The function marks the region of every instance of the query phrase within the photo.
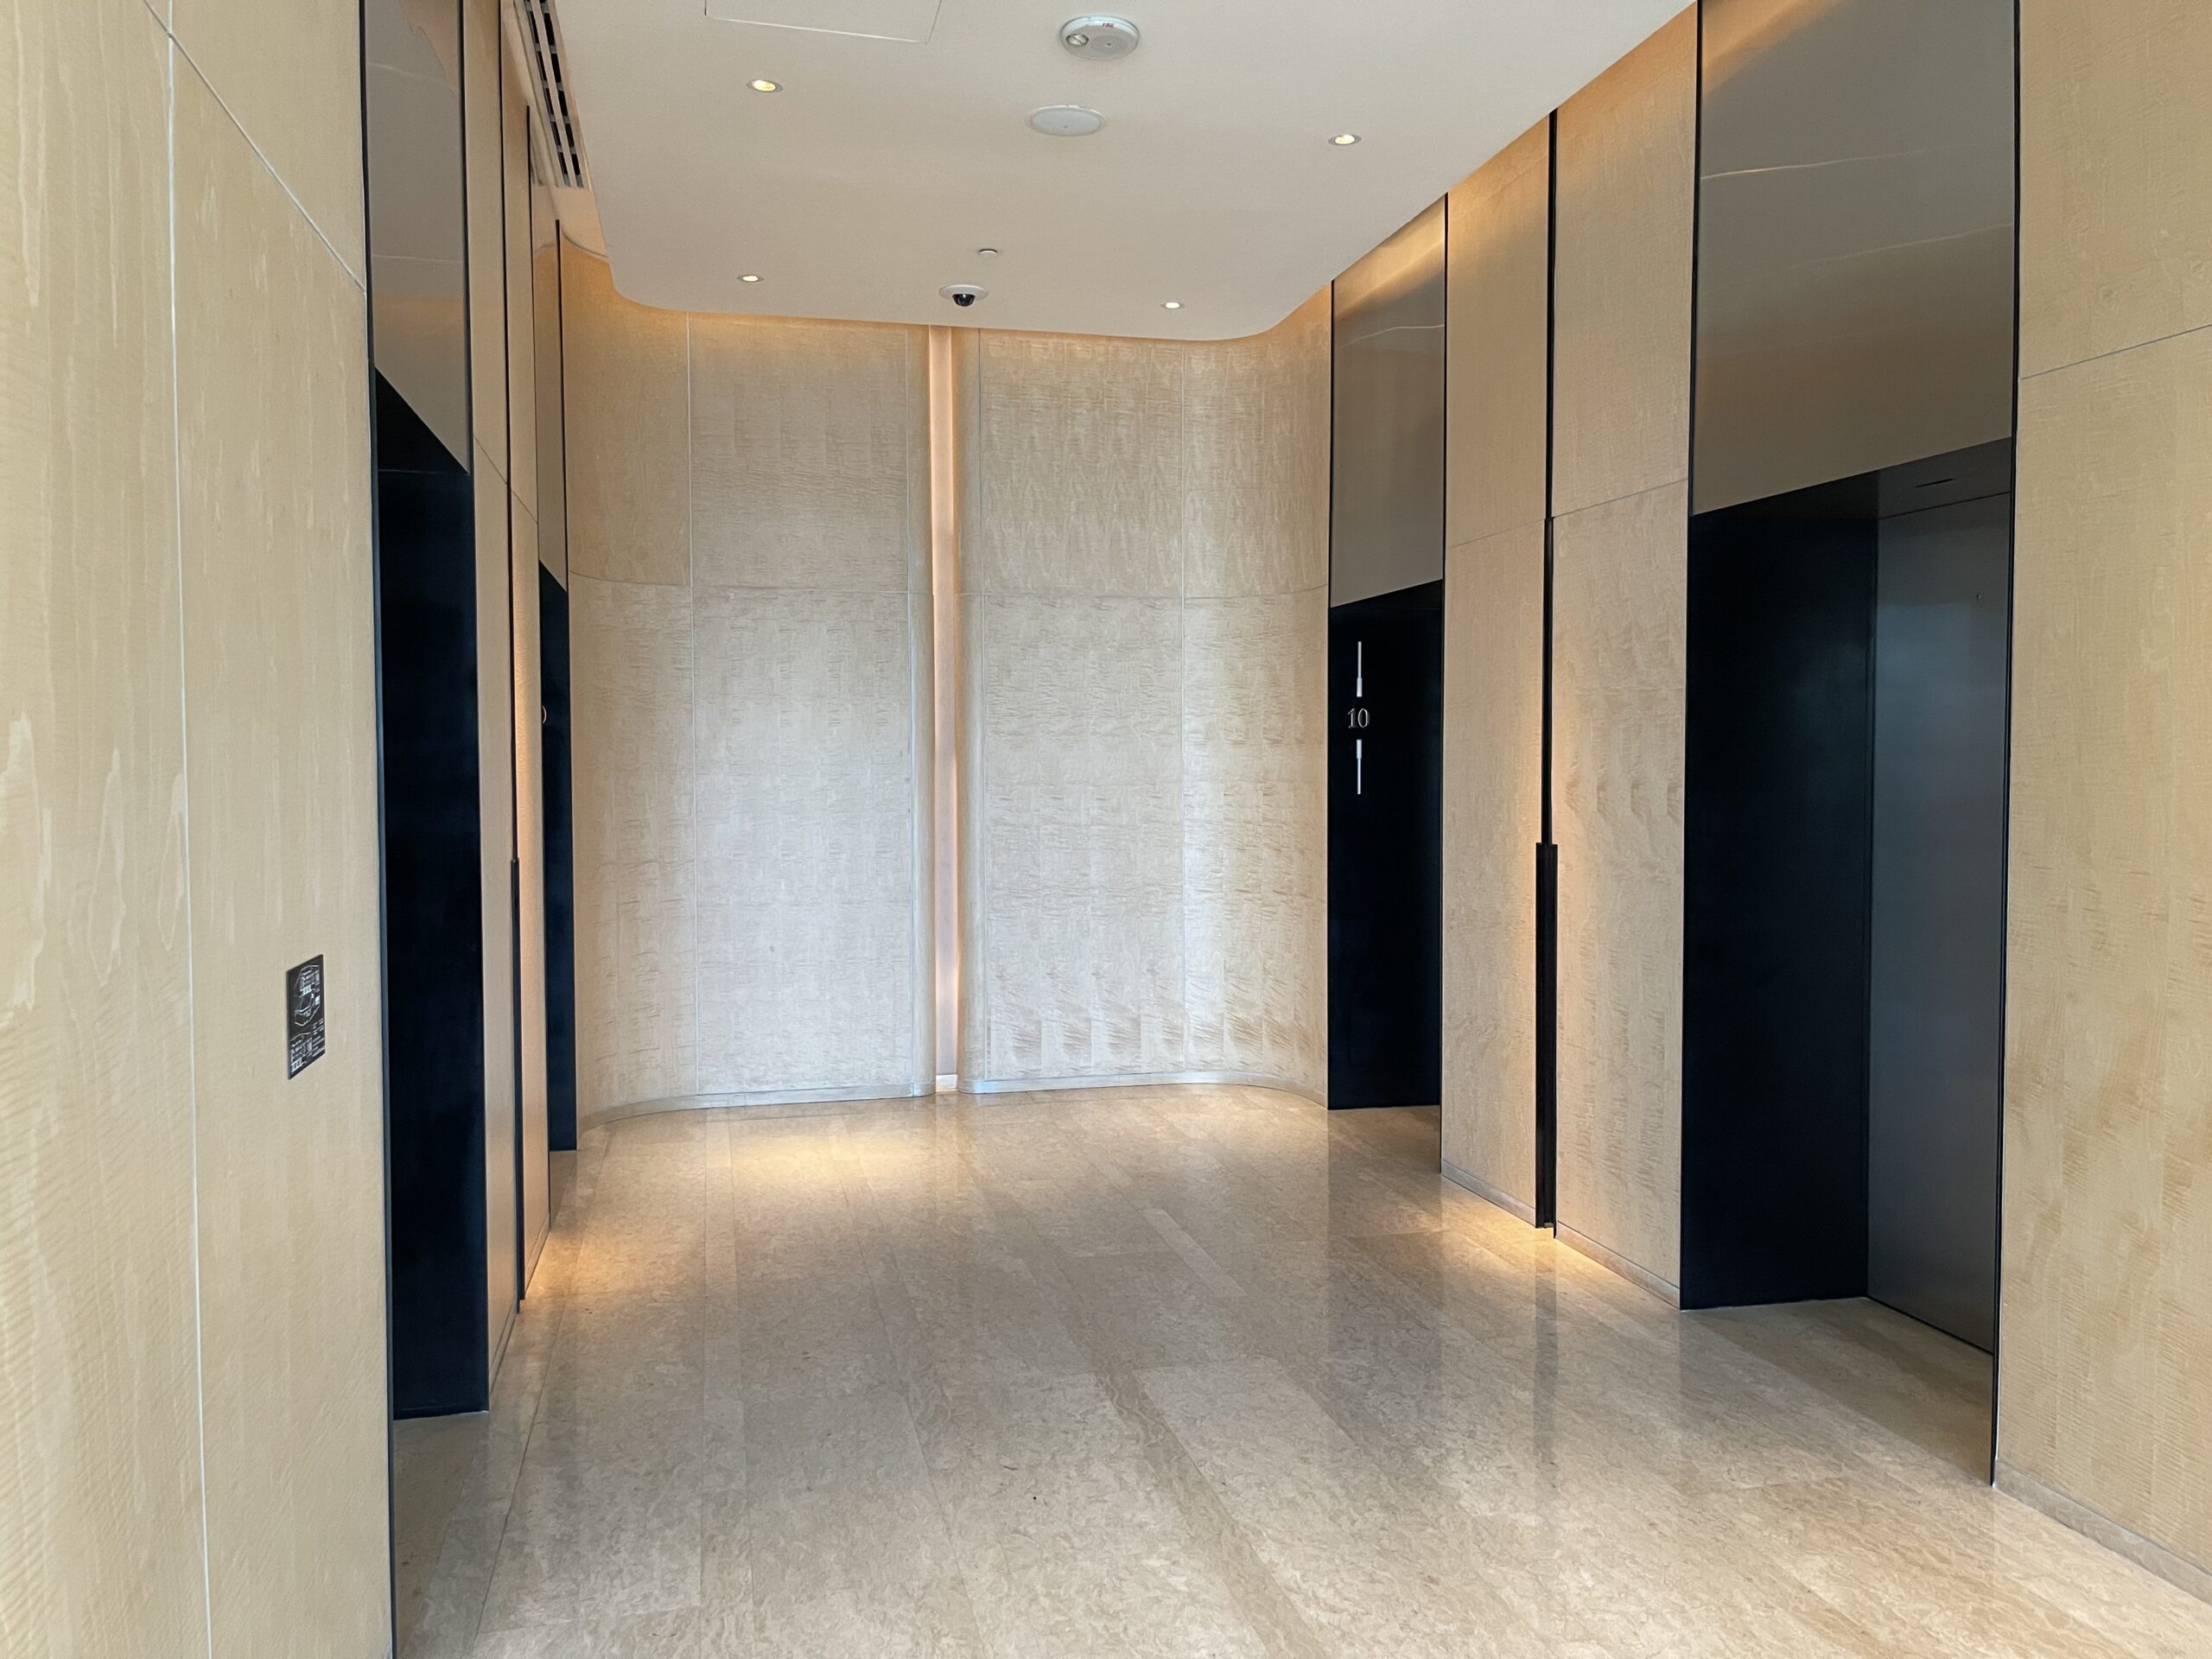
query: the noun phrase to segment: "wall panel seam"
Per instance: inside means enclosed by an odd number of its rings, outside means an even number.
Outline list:
[[[981,684],[960,712],[960,791],[969,808],[960,815],[960,906],[976,914],[976,950],[960,951],[960,1050],[952,1060],[957,1089],[966,1089],[970,1071],[984,1071],[991,1051],[991,995],[982,966],[991,959],[991,914],[982,899],[988,886],[988,848],[981,826],[984,787],[992,773],[984,748]],[[974,506],[973,520],[980,523],[987,512],[982,464],[982,409],[989,390],[984,383],[991,371],[991,354],[982,349],[982,331],[969,336],[976,356],[976,404],[961,413],[957,429],[971,435],[973,455],[955,472],[964,508]],[[969,600],[981,600],[967,585],[968,562],[963,557],[952,578],[960,592],[960,674],[964,679],[982,666],[982,652],[970,635],[983,606],[969,606]],[[976,1043],[969,1044],[969,1006],[976,1009]],[[969,732],[973,732],[973,750],[969,750]]]
[[[1532,529],[1541,529],[1548,520],[1541,516],[1500,526],[1475,536],[1448,543],[1446,550],[1447,554],[1460,552],[1513,535],[1522,534]]]
[[[825,597],[927,597],[928,590],[903,586],[832,586],[764,582],[727,582],[707,581],[687,584],[630,583],[639,586],[689,586],[692,590],[723,594],[798,594]],[[624,582],[623,578],[586,578],[597,581]]]
[[[173,30],[147,0],[147,8],[179,58],[190,68],[203,91],[223,113],[302,219],[354,284],[365,296],[368,286],[364,275],[334,245],[239,119],[216,91],[212,82],[202,73]]]
[[[701,841],[698,806],[698,715],[700,700],[697,653],[698,605],[686,605],[687,706],[684,711],[690,762],[686,769],[687,813],[685,905],[688,910],[692,989],[689,1042],[691,1062],[690,1083],[695,1092],[700,1084],[702,1062],[703,1029],[697,869]],[[685,572],[681,589],[696,599],[698,590],[696,541],[696,410],[695,339],[690,314],[683,315],[684,414]]]
[[[1688,474],[1684,474],[1637,491],[1568,509],[1554,515],[1551,522],[1560,522],[1587,513],[1668,491],[1682,488],[1688,483]]]
[[[981,716],[981,686],[973,718],[976,732],[974,776],[969,781],[968,798],[977,804],[966,817],[976,840],[976,880],[967,887],[966,901],[976,907],[978,946],[974,964],[963,963],[979,1007],[977,1070],[988,1071],[995,1032],[996,1008],[986,990],[988,982],[981,967],[993,957],[990,907],[982,899],[989,887],[988,836],[984,832],[981,806],[989,773],[988,726]],[[970,429],[975,434],[975,508],[977,519],[987,518],[992,505],[986,497],[988,473],[983,463],[983,412],[988,403],[988,353],[982,349],[984,335],[975,335],[975,406]],[[964,601],[972,591],[962,583],[963,624],[967,614]],[[968,1068],[964,1054],[959,1070],[964,1089]],[[964,574],[969,562],[963,557],[959,571]]]
[[[2182,340],[2212,330],[2211,322],[2158,335],[2130,344],[2024,373],[2019,377],[2022,385],[2086,365],[2106,361]]]
[[[2014,724],[2019,701],[2017,678],[2021,435],[2026,344],[2026,276],[2023,225],[2026,181],[2024,127],[2026,24],[2022,0],[2012,4],[2012,377],[2009,384],[2012,498],[2008,515],[2005,569],[2002,798],[2004,816],[1999,841],[2000,927],[1997,963],[1996,1077],[1997,1081],[1995,1236],[1993,1246],[1994,1290],[1990,1336],[1993,1352],[1988,1438],[1992,1484],[1996,1483],[2003,1465],[2005,1386],[2003,1360],[2006,1200],[2005,1148],[2011,1097],[2010,987],[2013,891],[2011,875],[2013,836],[2011,821],[2015,768]]]
[[[195,1397],[194,1408],[205,1648],[213,1656],[212,1551],[207,1510],[205,1344],[203,1319],[197,1042],[194,1038],[197,1009],[191,850],[188,605],[184,545],[184,499],[177,233],[177,65],[189,60],[164,25],[167,38],[165,143],[168,178],[168,231],[173,493],[172,548],[177,582],[177,701],[179,726],[178,782],[184,905],[185,1058],[192,1154],[189,1171]]]
[[[1176,818],[1179,859],[1177,899],[1179,936],[1179,1047],[1185,1065],[1191,1059],[1192,1007],[1189,922],[1192,873],[1192,851],[1189,817],[1189,795],[1192,741],[1189,726],[1191,653],[1190,602],[1192,541],[1189,526],[1189,475],[1183,477],[1182,513],[1178,524],[1179,541],[1177,577],[1179,669],[1176,718],[1177,743]],[[1188,465],[1191,443],[1189,356],[1179,353],[1175,359],[1177,371],[1179,461]]]
[[[909,864],[909,920],[908,971],[914,976],[909,990],[910,1031],[922,1039],[909,1070],[924,1073],[931,1089],[938,1069],[934,1054],[938,1015],[934,969],[936,938],[935,769],[936,663],[933,605],[917,612],[915,585],[915,537],[918,527],[926,550],[932,525],[929,486],[931,480],[931,417],[928,334],[921,332],[922,382],[917,401],[914,342],[909,338],[902,355],[905,410],[910,421],[919,412],[924,442],[924,477],[920,481],[923,522],[915,524],[916,484],[912,435],[904,447],[906,574],[903,592],[908,665]]]

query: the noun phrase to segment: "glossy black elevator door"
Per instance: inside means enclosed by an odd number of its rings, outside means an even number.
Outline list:
[[[1688,594],[1684,807],[1681,1300],[1695,1308],[1858,1296],[1865,1294],[1867,1242],[1866,1063],[1867,842],[1872,782],[1871,658],[1876,544],[1874,521],[1788,498],[1699,516],[1691,521]]]
[[[1435,582],[1336,607],[1331,613],[1330,675],[1329,973],[1330,1104],[1338,1108],[1438,1104],[1440,1097],[1441,830],[1443,582]]]
[[[575,1027],[574,840],[570,684],[569,601],[566,588],[541,564],[539,568],[543,747],[543,750],[546,994],[549,1141],[552,1151],[575,1151],[578,1137]]]
[[[406,1417],[483,1410],[489,1400],[486,1330],[486,1114],[482,849],[474,506],[472,479],[381,372],[376,378],[378,629],[383,809],[391,1382],[393,1414]]]

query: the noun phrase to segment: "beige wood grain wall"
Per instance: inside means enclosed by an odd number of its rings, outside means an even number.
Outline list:
[[[1318,1095],[1325,1086],[1325,692],[1329,315],[1325,294],[1265,336],[1212,345],[984,333],[976,341],[961,398],[962,842],[963,1082],[969,1086],[1200,1074],[1266,1077]]]
[[[1561,108],[1558,119],[1554,438],[1555,836],[1559,851],[1558,1213],[1561,1230],[1662,1291],[1679,1284],[1684,716],[1689,405],[1698,70],[1696,9],[1691,7]]]
[[[1453,190],[1449,200],[1446,624],[1442,1156],[1446,1170],[1533,1219],[1535,1194],[1535,849],[1541,834],[1543,612],[1548,463],[1551,137],[1545,120]]]
[[[0,78],[16,101],[0,135],[0,213],[27,233],[0,239],[0,1135],[11,1148],[0,1212],[0,1649],[91,1654],[378,1654],[388,1641],[381,1105],[369,447],[357,12],[346,4],[183,0],[157,10],[115,0],[22,0],[0,35]],[[327,964],[328,1052],[289,1081],[281,1012],[285,969],[319,953]]]
[[[509,573],[514,731],[515,870],[519,1073],[517,1078],[520,1146],[521,1282],[527,1290],[551,1222],[545,822],[546,806],[540,574],[545,540],[541,524],[545,496],[560,487],[557,466],[551,484],[540,484],[544,402],[537,381],[545,327],[537,316],[539,251],[533,236],[533,200],[546,192],[532,174],[527,92],[510,57],[505,59],[503,92],[510,423]]]
[[[531,306],[537,353],[531,380],[537,410],[537,455],[532,472],[540,561],[564,589],[568,580],[565,448],[560,281],[560,231],[551,190],[542,176],[542,165],[531,174],[528,213],[531,235]]]
[[[525,1143],[517,1118],[523,1103],[514,1027],[520,1001],[515,961],[515,855],[522,814],[516,793],[521,723],[515,702],[513,527],[518,512],[511,429],[531,411],[516,400],[509,341],[509,226],[506,222],[506,68],[500,42],[500,0],[461,0],[460,30],[469,252],[469,402],[475,508],[475,728],[485,938],[485,1185],[486,1357],[495,1376],[515,1315],[515,1237],[524,1198],[514,1157]]]
[[[2000,1482],[2039,1500],[2069,1499],[2073,1518],[2203,1591],[2212,1581],[2212,1100],[2203,1084],[2212,1033],[2212,948],[2204,923],[2212,875],[2212,666],[2202,624],[2212,607],[2212,10],[2191,0],[2026,1],[2022,9],[2022,367],[2016,563],[1999,1446]]]
[[[563,252],[574,654],[580,1109],[586,1118],[664,1098],[919,1093],[934,1085],[931,637],[927,340],[920,328],[670,315],[632,305],[615,291],[606,264],[569,247]]]

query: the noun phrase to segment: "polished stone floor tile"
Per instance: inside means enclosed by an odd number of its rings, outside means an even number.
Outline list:
[[[1243,1616],[1204,1541],[1194,1535],[1146,1452],[1141,1429],[1117,1410],[1100,1381],[1088,1376],[959,1395],[930,1437],[931,1471],[944,1497],[963,1574],[995,1652],[1103,1659],[1262,1656],[1268,1650]]]
[[[398,1426],[397,1583],[402,1659],[1390,1659],[1488,1655],[1504,1659],[2202,1659],[2212,1651],[2212,1610],[1990,1490],[1988,1359],[1868,1301],[1683,1315],[1440,1178],[1433,1110],[1337,1114],[1259,1090],[1189,1087],[666,1115],[596,1129],[560,1162],[556,1223],[486,1415]]]
[[[1089,1373],[1089,1364],[1044,1287],[1006,1240],[991,1236],[967,1237],[949,1249],[898,1243],[888,1247],[892,1269],[911,1318],[911,1339],[921,1346],[916,1358],[928,1366],[942,1386],[1041,1382]]]
[[[1320,1406],[1270,1361],[1161,1370],[1146,1375],[1144,1388],[1305,1619],[1331,1652],[1393,1654],[1420,1659],[1532,1650],[1535,1641],[1474,1564],[1449,1552],[1446,1540],[1418,1523],[1406,1495]]]
[[[741,1613],[728,1608],[675,1613],[607,1618],[493,1633],[484,1637],[474,1649],[473,1659],[750,1659],[758,1651]]]
[[[1155,1233],[1162,1247],[1160,1254],[1090,1256],[1071,1260],[1062,1268],[1067,1282],[1096,1332],[1096,1340],[1109,1346],[1123,1365],[1135,1370],[1225,1360],[1249,1351],[1235,1300],[1224,1298]]]
[[[747,1414],[743,1509],[718,1517],[742,1554],[752,1626],[760,1653],[792,1656],[845,1651],[902,1656],[969,1655],[986,1652],[906,1400],[896,1389],[810,1400],[791,1397]]]

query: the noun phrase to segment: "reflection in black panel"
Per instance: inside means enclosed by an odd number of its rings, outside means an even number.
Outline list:
[[[2001,1089],[2006,744],[2005,683],[2012,496],[2001,494],[1884,519],[1877,620],[1870,1058],[1870,1295],[1986,1351],[1994,1348]]]
[[[464,467],[470,454],[465,192],[460,0],[364,0],[362,13],[368,215],[372,260],[370,286],[376,368],[440,444]]]
[[[1702,8],[1694,435],[1696,511],[1709,511],[2009,436],[2014,395],[2016,0],[1727,0]]]
[[[1331,601],[1337,606],[1436,582],[1444,570],[1446,202],[1440,200],[1349,270],[1333,284]]]

